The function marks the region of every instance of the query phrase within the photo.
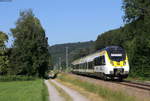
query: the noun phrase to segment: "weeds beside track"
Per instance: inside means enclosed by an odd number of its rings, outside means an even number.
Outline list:
[[[97,94],[105,99],[107,100],[105,101],[134,101],[136,100],[132,97],[127,95],[123,92],[119,91],[113,91],[107,88],[105,88],[99,85],[91,83],[86,81],[80,80],[76,78],[73,77],[73,76],[66,74],[62,73],[64,74],[59,74],[61,75],[57,77],[62,81],[67,82],[68,82],[74,85],[81,87],[87,91]]]

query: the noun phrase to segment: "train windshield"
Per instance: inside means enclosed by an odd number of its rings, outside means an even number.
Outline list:
[[[121,61],[125,60],[125,55],[126,57],[125,52],[122,48],[111,48],[108,50],[108,54],[111,60],[116,61]]]

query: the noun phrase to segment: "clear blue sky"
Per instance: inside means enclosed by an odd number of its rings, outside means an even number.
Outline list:
[[[35,16],[39,18],[49,40],[49,45],[72,42],[79,42],[92,40],[96,40],[96,39],[98,35],[111,29],[120,28],[118,27],[123,26],[123,19],[122,21],[123,12],[121,8],[122,4],[122,0],[12,0],[12,2],[0,2],[0,30],[5,31],[3,32],[10,33],[9,29],[15,27],[15,23],[19,16],[19,12],[22,10],[29,9],[29,8],[33,9]]]

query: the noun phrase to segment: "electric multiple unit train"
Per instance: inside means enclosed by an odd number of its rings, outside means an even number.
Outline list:
[[[129,71],[129,67],[128,58],[126,53],[124,49],[118,46],[109,46],[105,48],[92,54],[90,54],[86,56],[76,60],[72,62],[72,72],[75,73],[80,74],[91,75],[99,77],[105,80],[110,79],[116,79],[121,80],[125,78],[127,78]]]

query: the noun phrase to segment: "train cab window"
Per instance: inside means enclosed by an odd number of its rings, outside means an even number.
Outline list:
[[[105,65],[105,57],[103,55],[101,58],[101,65]]]
[[[100,65],[100,57],[98,57],[94,59],[94,65],[96,66]]]
[[[95,66],[104,65],[105,65],[105,57],[103,56],[102,56],[95,58],[94,61]]]

